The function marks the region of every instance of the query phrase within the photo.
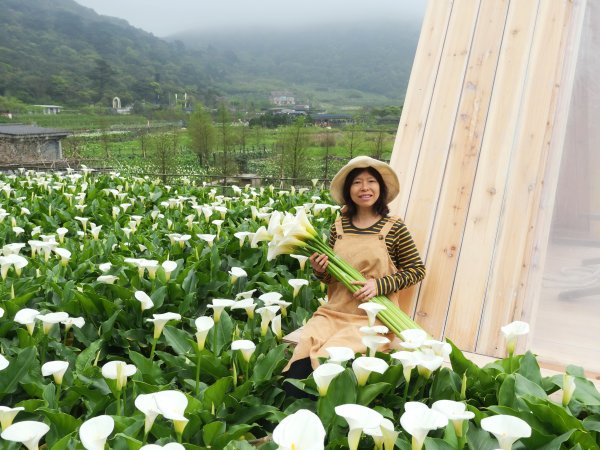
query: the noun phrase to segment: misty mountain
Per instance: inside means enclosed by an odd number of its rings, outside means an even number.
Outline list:
[[[208,105],[215,105],[223,95],[233,101],[251,102],[256,105],[264,104],[271,90],[289,90],[302,102],[344,105],[379,104],[398,104],[403,99],[418,37],[418,25],[408,22],[402,26],[383,23],[321,26],[271,30],[238,28],[216,32],[186,32],[165,40],[131,26],[124,20],[102,16],[72,0],[0,0],[0,96],[12,96],[29,103],[56,103],[68,105],[97,104],[108,106],[112,97],[119,96],[124,104],[141,100],[153,103],[166,103],[172,94],[185,92]]]
[[[109,105],[111,97],[118,96],[126,103],[141,99],[155,101],[170,92],[180,92],[187,89],[199,95],[208,93],[212,85],[206,65],[199,56],[187,50],[179,43],[170,43],[131,26],[124,20],[102,16],[72,0],[0,0],[0,95],[13,96],[30,103],[57,102],[63,104],[81,104],[98,103]]]
[[[227,84],[241,92],[250,81],[255,88],[262,86],[268,90],[269,82],[276,83],[277,88],[289,89],[310,97],[323,97],[327,91],[346,90],[347,94],[357,99],[364,95],[368,96],[377,95],[394,102],[401,101],[404,97],[420,31],[420,24],[406,20],[403,24],[382,22],[372,23],[338,24],[296,27],[288,29],[276,28],[270,30],[260,29],[239,29],[220,32],[189,31],[170,37],[184,43],[188,48],[202,52],[213,65],[213,70],[225,84],[219,83],[225,91]]]

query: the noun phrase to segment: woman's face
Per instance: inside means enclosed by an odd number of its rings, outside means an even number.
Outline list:
[[[350,196],[352,200],[358,208],[371,208],[375,204],[379,197],[380,193],[380,186],[376,178],[367,171],[366,170],[359,173],[353,180],[350,186]]]

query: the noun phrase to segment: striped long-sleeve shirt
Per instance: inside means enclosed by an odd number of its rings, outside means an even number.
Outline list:
[[[408,287],[421,281],[425,275],[425,267],[417,250],[413,240],[406,226],[402,220],[398,219],[392,227],[386,238],[386,247],[391,258],[398,271],[391,275],[376,279],[377,291],[377,295],[385,295]],[[383,218],[370,227],[362,229],[355,227],[347,216],[342,216],[342,226],[345,234],[378,234],[386,223],[387,218]],[[337,234],[334,223],[331,228],[330,232],[329,245],[333,248],[337,238]],[[321,278],[326,282],[329,276]]]

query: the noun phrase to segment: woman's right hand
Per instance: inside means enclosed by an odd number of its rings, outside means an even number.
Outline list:
[[[328,265],[328,256],[324,254],[320,254],[316,252],[311,255],[309,259],[312,267],[315,272],[321,274],[325,273]]]

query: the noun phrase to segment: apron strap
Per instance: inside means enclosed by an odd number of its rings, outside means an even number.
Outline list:
[[[382,228],[379,233],[380,239],[385,240],[385,239],[395,223],[399,220],[399,217],[395,216],[391,216],[393,217],[388,217],[386,222]]]
[[[340,215],[335,221],[335,227],[337,238],[335,239],[342,239],[343,235],[342,217]]]

